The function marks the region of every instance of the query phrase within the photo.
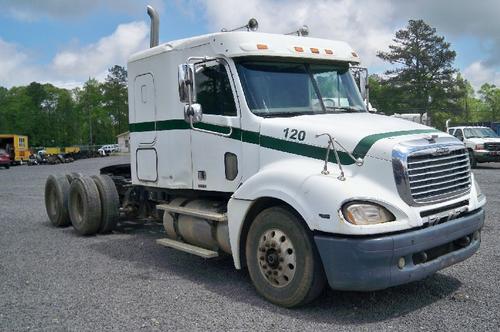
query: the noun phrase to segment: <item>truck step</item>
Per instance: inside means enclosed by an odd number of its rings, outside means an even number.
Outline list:
[[[193,216],[199,218],[211,220],[219,222],[227,222],[227,213],[217,213],[212,211],[208,211],[179,206],[172,206],[168,204],[161,204],[156,206],[157,209],[163,210],[166,212]]]
[[[161,239],[156,239],[157,244],[175,249],[192,254],[208,259],[210,258],[214,258],[219,256],[218,252],[199,247],[183,242],[178,241],[167,238]]]

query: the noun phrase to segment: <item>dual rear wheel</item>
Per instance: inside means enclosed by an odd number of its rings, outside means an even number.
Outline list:
[[[90,177],[77,173],[72,173],[67,175],[55,176],[51,175],[47,180],[45,188],[45,201],[47,213],[52,224],[57,227],[67,226],[72,224],[77,232],[82,235],[92,235],[98,233],[108,233],[112,231],[116,225],[119,217],[119,199],[117,191],[113,181],[108,175],[99,175]]]

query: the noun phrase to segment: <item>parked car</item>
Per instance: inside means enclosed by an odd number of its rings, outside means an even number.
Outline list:
[[[477,163],[492,162],[500,162],[500,138],[491,128],[478,126],[462,126],[458,127],[448,127],[448,133],[455,136],[460,140],[463,141],[469,153],[470,163],[473,168],[477,166]]]
[[[98,150],[99,155],[102,156],[107,156],[111,154],[113,152],[118,152],[119,150],[119,146],[118,148],[117,144],[111,144],[107,145],[104,145],[100,148]]]
[[[10,168],[11,161],[10,156],[5,149],[0,149],[0,167],[5,167],[6,169]]]

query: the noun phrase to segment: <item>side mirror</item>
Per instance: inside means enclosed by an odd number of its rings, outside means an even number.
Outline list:
[[[186,122],[190,123],[194,123],[201,122],[203,117],[202,108],[200,104],[189,104],[185,105],[184,110],[184,118]]]
[[[178,66],[178,82],[179,98],[181,102],[189,104],[196,102],[195,79],[195,69],[194,64],[182,64]]]
[[[363,67],[351,67],[351,71],[357,84],[359,88],[359,90],[363,100],[365,100],[367,105],[369,105],[369,96],[368,75],[368,69]]]
[[[363,75],[361,75],[360,78],[360,92],[363,99],[364,100],[368,100],[368,86],[367,77]]]

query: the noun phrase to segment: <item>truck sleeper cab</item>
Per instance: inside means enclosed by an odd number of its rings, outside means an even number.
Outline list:
[[[122,210],[131,215],[154,213],[162,216],[167,238],[158,240],[159,244],[209,258],[225,252],[233,257],[235,268],[240,269],[246,266],[257,292],[271,302],[288,307],[302,305],[316,298],[328,283],[333,289],[373,291],[421,279],[441,269],[470,257],[479,248],[485,200],[471,172],[467,151],[459,140],[433,128],[399,119],[368,113],[350,70],[360,62],[358,55],[344,42],[305,37],[240,31],[215,33],[156,45],[153,38],[151,48],[131,56],[128,63],[130,140],[131,164],[102,169],[100,173],[110,175]],[[76,179],[71,184],[69,207],[72,224],[81,225],[81,219],[71,208],[83,187],[92,187],[91,181]]]

